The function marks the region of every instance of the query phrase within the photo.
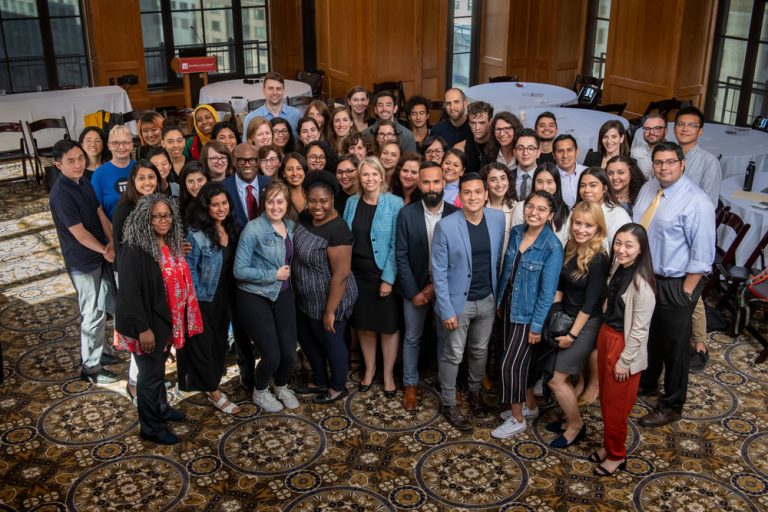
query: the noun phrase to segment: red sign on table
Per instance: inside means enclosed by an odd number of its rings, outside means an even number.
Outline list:
[[[183,74],[188,73],[197,73],[212,72],[217,70],[217,60],[215,56],[206,56],[204,57],[194,57],[180,58],[178,59],[179,67],[179,72]]]

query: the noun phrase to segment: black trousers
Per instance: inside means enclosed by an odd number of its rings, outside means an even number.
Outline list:
[[[231,293],[230,299],[229,310],[236,352],[236,359],[240,374],[241,381],[246,387],[253,388],[256,356],[253,344],[244,327],[240,320],[239,309],[237,306],[236,293]]]
[[[349,354],[347,346],[344,339],[347,321],[335,321],[334,326],[335,334],[326,331],[321,320],[311,318],[299,309],[297,314],[299,337],[299,343],[310,364],[313,374],[313,383],[319,387],[329,387],[337,391],[343,391],[346,387],[346,378]],[[330,368],[330,379],[327,373]]]
[[[292,373],[297,357],[297,334],[294,296],[291,287],[279,293],[277,300],[273,302],[263,297],[238,289],[237,296],[240,318],[244,330],[253,341],[261,357],[255,372],[254,389],[265,390],[273,376],[276,387],[286,385]]]
[[[647,389],[657,389],[660,376],[664,371],[664,393],[659,397],[659,407],[681,412],[686,401],[689,370],[689,354],[693,311],[701,293],[701,282],[695,289],[691,300],[683,291],[684,278],[657,278],[656,304],[651,323],[648,345],[648,367],[642,374],[640,386]]]
[[[167,417],[172,412],[168,403],[165,385],[165,365],[169,353],[162,341],[156,340],[155,351],[135,356],[139,371],[137,379],[137,408],[142,432],[147,435],[155,435],[166,429]]]

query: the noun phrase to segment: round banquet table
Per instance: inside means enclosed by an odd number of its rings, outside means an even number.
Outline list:
[[[215,102],[231,102],[236,113],[244,113],[248,111],[247,106],[248,102],[253,100],[264,99],[263,90],[263,85],[261,81],[251,84],[244,83],[242,79],[211,83],[205,86],[200,89],[200,104]],[[287,98],[312,95],[312,91],[310,86],[304,82],[292,80],[285,80],[285,97]]]
[[[493,106],[495,111],[508,111],[520,117],[521,112],[530,108],[543,107],[554,107],[576,103],[577,94],[569,89],[553,85],[541,83],[517,82],[505,82],[503,83],[487,83],[470,87],[466,91],[469,101],[485,101]]]
[[[759,203],[764,200],[768,205],[768,172],[758,172],[755,176],[751,192],[765,196],[757,200],[736,197],[732,194],[742,190],[744,180],[744,176],[734,176],[724,179],[721,185],[720,198],[726,206],[730,206],[731,210],[740,216],[744,222],[752,225],[749,229],[736,252],[736,263],[742,265],[753,251],[768,229],[768,208],[762,209],[757,207],[767,206]],[[734,231],[730,228],[721,226],[718,232],[718,239],[720,247],[727,247],[734,238]]]
[[[621,122],[625,128],[629,128],[629,123],[625,118],[612,114],[594,110],[555,107],[547,108],[538,107],[525,110],[524,127],[533,128],[537,117],[543,112],[548,111],[554,114],[557,120],[558,134],[570,134],[576,139],[579,150],[579,162],[582,163],[590,148],[597,149],[599,129],[606,121],[615,120]]]

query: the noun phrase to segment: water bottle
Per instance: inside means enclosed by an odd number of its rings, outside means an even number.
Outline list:
[[[750,161],[748,166],[746,170],[745,178],[743,188],[744,191],[750,191],[752,190],[754,178],[756,170],[755,161]]]

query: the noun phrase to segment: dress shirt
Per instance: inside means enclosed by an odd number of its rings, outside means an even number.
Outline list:
[[[695,145],[685,156],[686,167],[685,174],[691,181],[702,189],[709,197],[714,206],[716,206],[719,198],[720,187],[722,179],[722,172],[720,164],[717,157],[703,149],[699,145]]]
[[[244,181],[237,175],[235,175],[235,182],[237,187],[239,199],[245,211],[246,217],[246,221],[248,216],[247,189],[248,184],[253,186],[253,194],[256,200],[256,205],[258,210],[259,202],[259,193],[260,195],[258,179],[254,178],[252,182],[248,183]]]
[[[525,171],[525,170],[518,166],[516,174],[515,187],[518,196],[519,196],[524,174],[529,176],[527,187],[527,193],[530,194],[533,190],[533,176],[537,167],[534,165],[529,171]],[[518,197],[519,201],[524,201],[525,197]]]
[[[250,122],[256,117],[263,117],[270,122],[274,117],[279,117],[289,122],[295,138],[297,135],[298,122],[302,116],[301,112],[297,108],[290,106],[283,102],[280,109],[279,116],[275,116],[268,108],[266,104],[263,105],[255,110],[248,113],[243,122],[243,127],[242,142],[247,142],[247,130]]]
[[[424,211],[424,215],[428,239],[429,257],[429,269],[431,274],[431,249],[433,236],[436,224],[442,219],[445,202],[441,201],[437,212],[433,214],[429,209],[429,208],[422,200],[422,204]]]
[[[715,256],[716,236],[714,207],[704,192],[685,175],[676,182],[665,189],[655,214],[648,229],[648,236],[652,256],[654,273],[666,277],[683,277],[689,273],[709,273]],[[655,177],[643,186],[636,201],[633,214],[635,222],[639,222],[661,187]]]
[[[587,167],[577,163],[574,172],[570,174],[565,172],[564,170],[558,167],[561,183],[561,194],[564,201],[571,209],[574,205],[578,197],[578,183],[580,175],[585,171]]]
[[[630,156],[635,159],[639,168],[648,180],[653,177],[652,157],[652,148],[644,141],[636,146],[632,147]]]

